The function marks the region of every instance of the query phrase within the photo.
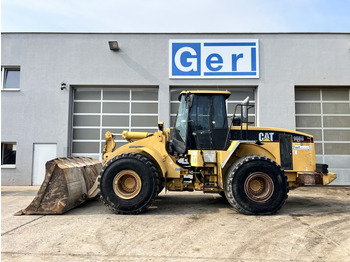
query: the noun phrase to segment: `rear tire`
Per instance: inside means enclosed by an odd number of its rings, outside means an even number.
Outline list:
[[[225,195],[230,204],[243,214],[254,215],[268,215],[276,213],[284,204],[289,192],[287,179],[284,172],[278,164],[272,160],[266,157],[257,155],[251,155],[240,158],[232,165],[227,172],[225,180]]]
[[[109,161],[103,168],[99,180],[100,196],[105,205],[109,207],[114,212],[118,214],[137,214],[145,211],[152,204],[158,193],[159,187],[159,178],[157,170],[153,163],[146,157],[140,154],[131,153],[119,155]]]

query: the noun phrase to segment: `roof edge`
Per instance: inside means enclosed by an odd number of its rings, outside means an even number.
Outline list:
[[[300,35],[307,34],[318,34],[322,35],[327,34],[350,34],[350,32],[1,32],[1,34],[98,34],[96,35],[101,34],[101,35],[106,34],[125,34],[129,35],[133,34],[148,35],[154,34],[155,35],[177,35],[175,34],[184,35],[198,35],[209,34],[216,35],[241,34],[245,35],[252,34],[257,34],[266,35],[270,34],[275,35],[281,34],[282,35],[293,35],[302,34]]]

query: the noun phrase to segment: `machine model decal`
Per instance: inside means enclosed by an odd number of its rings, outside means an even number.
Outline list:
[[[304,136],[293,136],[293,141],[300,142],[304,141]]]

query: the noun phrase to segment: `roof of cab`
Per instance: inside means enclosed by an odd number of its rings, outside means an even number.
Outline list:
[[[229,91],[210,90],[189,90],[187,91],[182,91],[179,96],[179,101],[181,96],[181,95],[188,94],[197,94],[206,95],[204,94],[213,95],[225,95],[227,99],[231,94],[231,92]]]

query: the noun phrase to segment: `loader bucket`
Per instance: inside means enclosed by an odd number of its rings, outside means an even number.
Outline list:
[[[84,157],[72,157],[70,158],[58,158],[51,160],[46,163],[46,171],[45,178],[37,194],[37,195],[29,206],[23,210],[18,211],[15,215],[34,214],[46,215],[49,214],[62,214],[75,207],[83,203],[87,198],[88,191],[93,185],[101,170],[101,163],[96,159]]]

